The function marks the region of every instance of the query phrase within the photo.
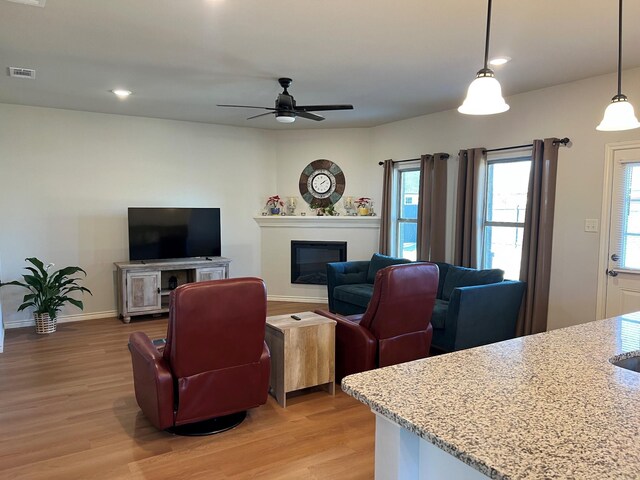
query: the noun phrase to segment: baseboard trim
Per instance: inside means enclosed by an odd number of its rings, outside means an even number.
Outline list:
[[[303,303],[327,303],[327,297],[308,297],[288,296],[272,295],[268,295],[266,300],[273,301],[281,301]]]
[[[117,311],[113,310],[111,311],[95,312],[61,316],[57,318],[57,323],[65,323],[99,319],[113,317],[117,317]],[[18,320],[5,321],[5,329],[11,329],[35,326],[35,322],[33,318],[27,318]]]

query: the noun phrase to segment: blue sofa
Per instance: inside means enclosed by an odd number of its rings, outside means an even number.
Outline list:
[[[503,280],[504,271],[498,269],[486,270],[478,270],[455,266],[442,262],[435,262],[439,269],[439,284],[431,322],[433,329],[432,345],[436,350],[447,352],[469,348],[514,338],[516,330],[516,324],[526,284],[519,281]],[[346,315],[364,313],[373,292],[373,283],[378,270],[391,265],[410,262],[409,260],[375,254],[370,261],[333,262],[327,265],[328,300],[330,312]]]

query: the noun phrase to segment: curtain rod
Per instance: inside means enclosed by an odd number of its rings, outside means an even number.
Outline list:
[[[410,159],[395,161],[392,160],[392,163],[396,163],[411,162],[419,161],[422,159],[420,158],[413,158],[415,159]],[[450,157],[449,154],[445,153],[443,153],[443,159],[447,159]],[[384,162],[380,161],[382,162],[378,162],[378,165],[382,166],[383,164],[384,166]]]
[[[519,149],[533,147],[533,144],[525,144],[523,145],[519,145],[485,150],[487,152],[494,152]],[[553,142],[554,145],[559,144],[565,146],[571,141],[567,136],[563,138]]]

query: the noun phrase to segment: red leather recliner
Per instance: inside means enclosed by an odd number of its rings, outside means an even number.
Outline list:
[[[146,417],[159,429],[173,429],[175,433],[194,434],[214,433],[235,426],[243,420],[247,409],[266,403],[269,385],[270,353],[264,340],[266,319],[266,290],[263,280],[256,278],[238,278],[195,283],[180,286],[171,292],[169,321],[166,345],[161,354],[145,333],[137,332],[131,335],[129,344],[132,360],[136,400]],[[188,430],[195,425],[204,429]]]
[[[396,265],[379,270],[375,279],[372,298],[364,314],[345,316],[318,309],[316,313],[336,320],[336,382],[347,375],[427,357],[429,353],[433,329],[430,323],[438,286],[438,267],[434,264],[425,262]]]

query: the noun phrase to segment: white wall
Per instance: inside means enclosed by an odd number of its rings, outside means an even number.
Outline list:
[[[89,273],[85,283],[95,295],[85,297],[85,314],[113,314],[115,308],[113,262],[128,260],[127,206],[199,206],[220,207],[222,219],[222,254],[232,259],[231,276],[260,275],[260,231],[253,219],[276,183],[275,141],[272,134],[263,130],[10,105],[0,105],[0,248],[4,280],[16,279],[22,274],[26,256],[35,256],[59,266],[80,265]],[[0,292],[5,325],[29,318],[27,313],[15,313],[24,292],[16,287],[5,287]],[[60,315],[79,314],[77,309],[70,307]]]
[[[453,239],[451,232],[453,187],[457,173],[457,151],[462,148],[482,147],[491,148],[530,143],[533,138],[557,137],[571,137],[573,147],[560,149],[554,231],[549,314],[549,329],[558,328],[595,320],[599,234],[584,233],[584,219],[589,218],[600,218],[603,186],[604,150],[607,143],[640,139],[640,130],[603,133],[595,130],[611,97],[616,93],[616,79],[614,75],[606,75],[514,96],[507,99],[512,109],[503,114],[485,117],[464,116],[453,110],[385,125],[373,129],[373,157],[377,160],[387,158],[412,158],[422,153],[443,151],[452,154],[449,187],[449,239]],[[624,72],[623,91],[640,111],[640,68]]]
[[[344,197],[348,196],[359,197],[363,196],[373,198],[374,207],[378,206],[381,195],[382,170],[372,153],[372,129],[341,129],[332,130],[277,131],[277,193],[282,196],[298,196],[300,205],[308,212],[308,206],[301,198],[298,187],[299,177],[305,167],[314,160],[321,159],[331,160],[341,168],[345,176],[346,183]]]

